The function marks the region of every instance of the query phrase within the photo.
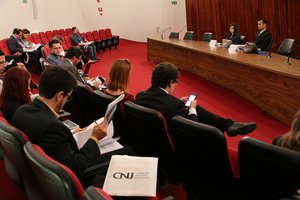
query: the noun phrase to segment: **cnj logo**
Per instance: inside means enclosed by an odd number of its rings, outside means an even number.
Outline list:
[[[128,179],[132,179],[134,175],[134,173],[132,172],[123,173],[121,172],[117,172],[113,174],[113,178],[118,179],[122,179],[123,178]]]

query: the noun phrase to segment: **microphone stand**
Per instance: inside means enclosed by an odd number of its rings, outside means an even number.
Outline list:
[[[291,65],[292,63],[290,61],[291,55],[295,49],[299,47],[300,45],[299,43],[298,45],[293,48],[290,52],[288,56],[288,61],[287,59],[286,64]]]
[[[163,37],[164,32],[165,32],[169,29],[171,29],[171,27],[168,27],[162,31],[161,35],[161,39],[165,39]]]

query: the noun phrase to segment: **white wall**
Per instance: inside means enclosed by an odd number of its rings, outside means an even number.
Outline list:
[[[143,0],[100,0],[100,4],[95,0],[27,0],[29,3],[22,3],[23,0],[0,0],[0,38],[10,37],[14,27],[24,28],[28,28],[31,32],[35,32],[77,26],[81,32],[97,29],[110,27],[113,33],[118,35],[122,38],[137,41],[145,42],[148,36],[160,36],[162,30],[170,26],[172,28],[164,33],[164,37],[168,37],[170,31],[178,31],[184,28],[181,35],[186,31],[186,12],[184,0],[177,0],[177,5],[172,5],[170,0],[153,0],[149,1]],[[38,18],[34,20],[33,9],[33,1],[36,1]],[[98,7],[102,7],[103,11],[103,15],[99,16]]]

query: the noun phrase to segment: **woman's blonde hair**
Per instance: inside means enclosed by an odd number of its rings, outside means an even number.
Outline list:
[[[111,64],[109,75],[109,79],[107,84],[107,88],[110,90],[114,91],[119,90],[125,91],[126,90],[129,83],[129,79],[130,75],[131,67],[130,61],[127,59],[119,59],[115,61]]]
[[[287,133],[282,136],[279,140],[279,145],[283,147],[297,151],[300,151],[300,109],[296,114],[292,123],[291,130]]]

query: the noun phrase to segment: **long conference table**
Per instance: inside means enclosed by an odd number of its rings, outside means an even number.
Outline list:
[[[262,55],[239,52],[230,53],[227,48],[210,46],[208,42],[173,39],[167,39],[147,38],[148,48],[148,61],[157,63],[166,61],[171,62],[181,69],[186,70],[199,76],[214,82],[232,90],[255,104],[283,122],[290,125],[295,114],[300,107],[300,61],[295,59],[290,59],[291,65],[286,63],[288,57],[273,53],[271,58]]]

